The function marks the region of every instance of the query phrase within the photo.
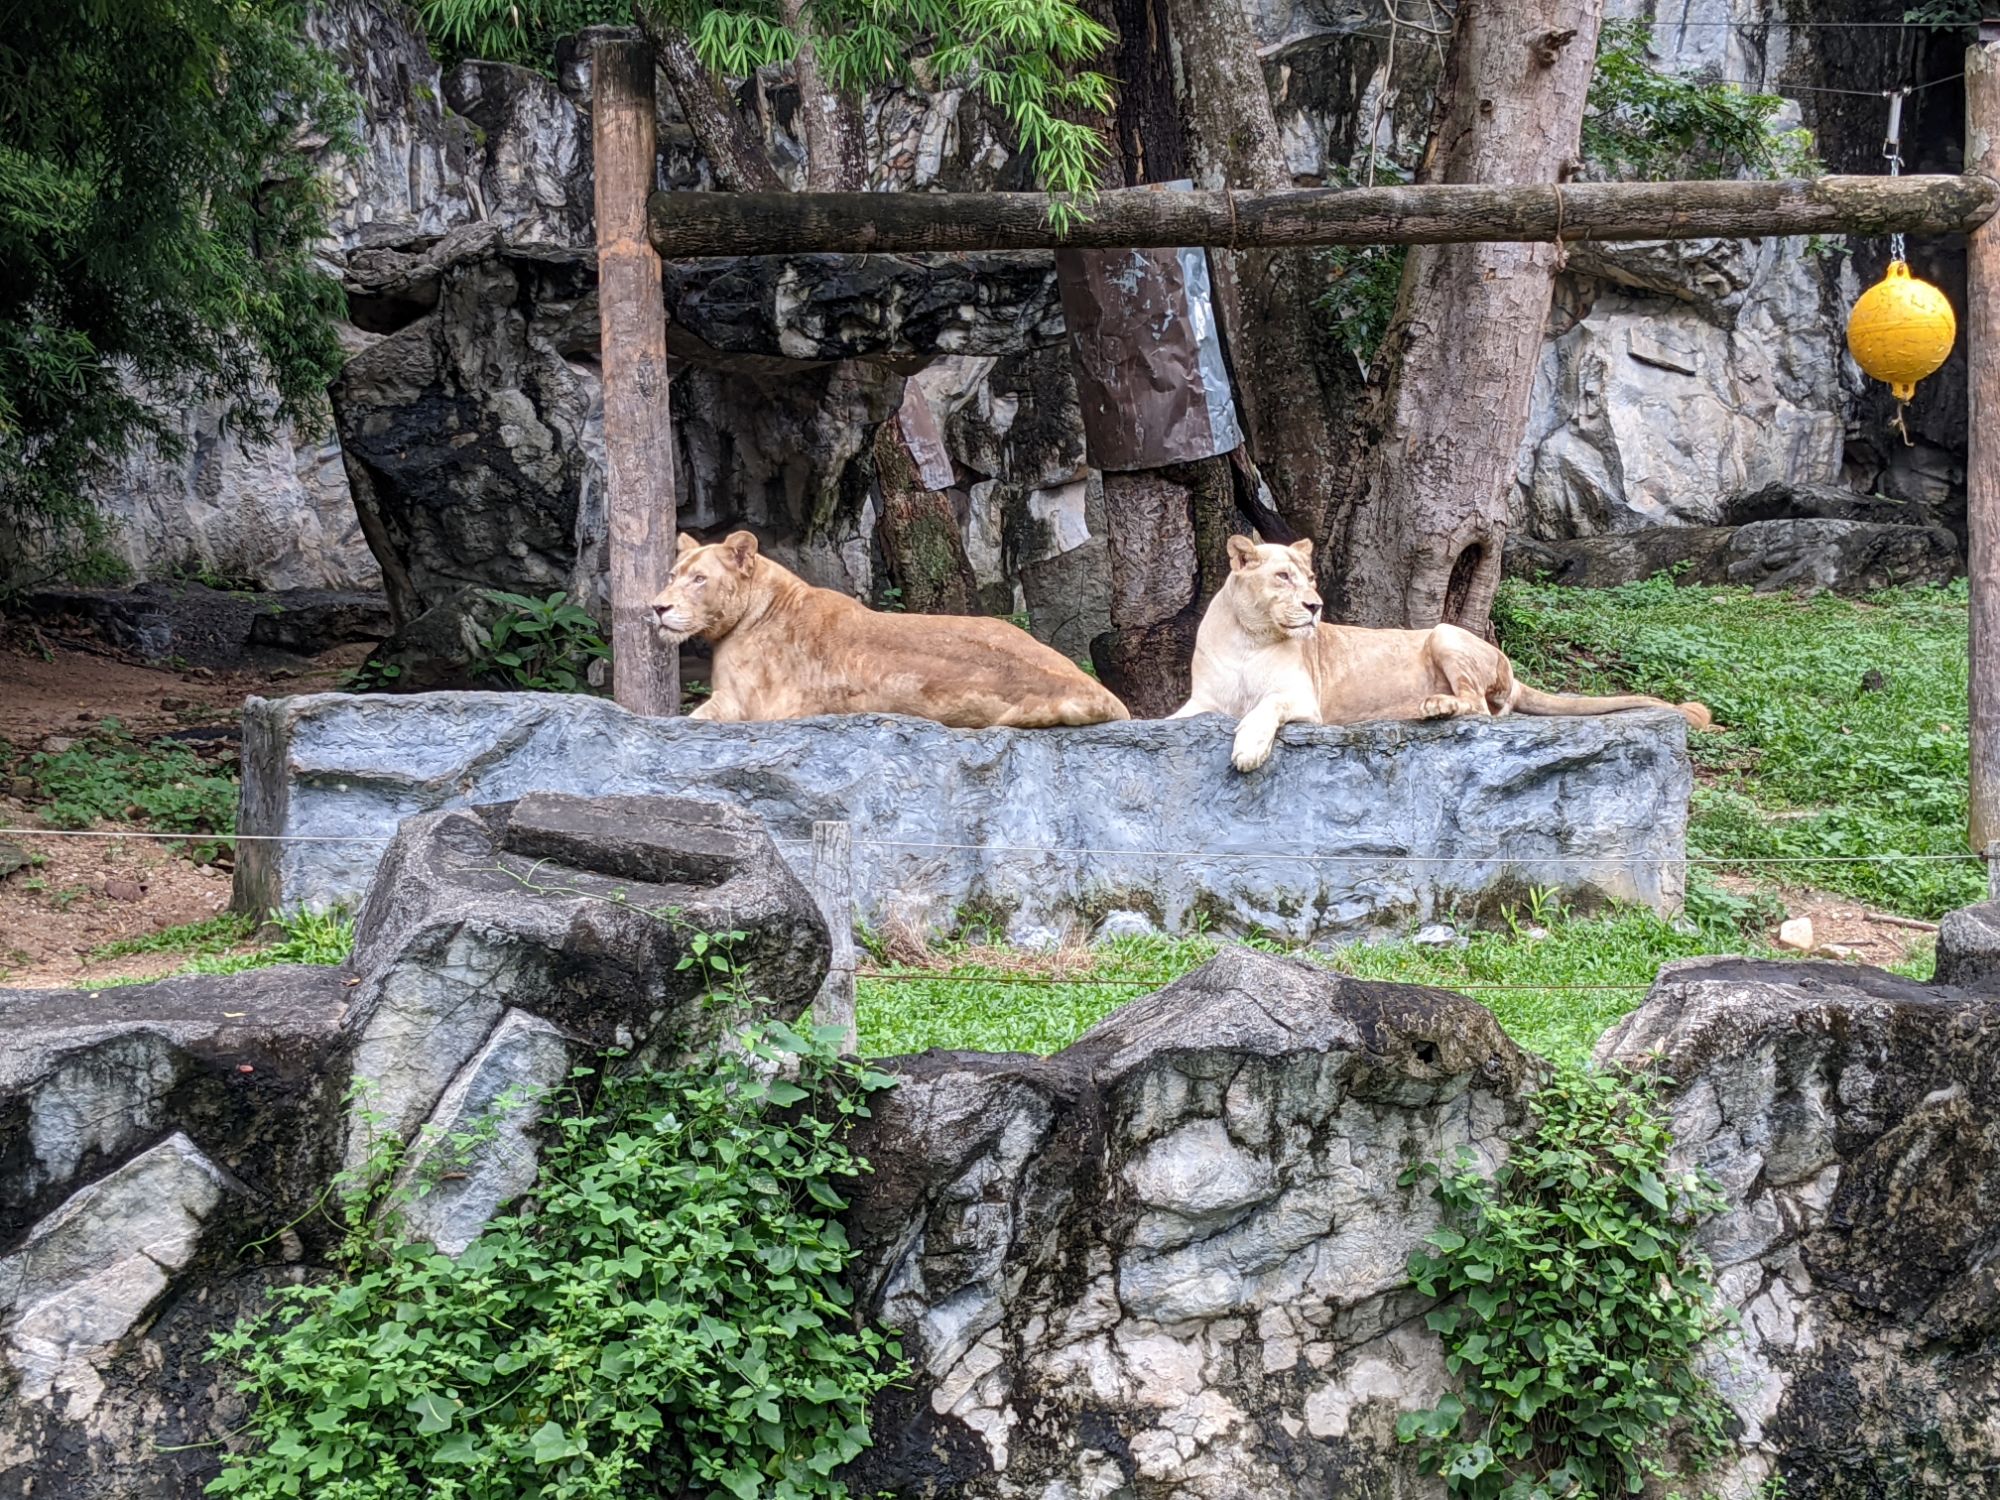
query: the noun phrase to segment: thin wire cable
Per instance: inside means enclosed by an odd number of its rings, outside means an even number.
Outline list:
[[[1127,987],[1169,984],[1187,976],[1183,973],[1133,978],[1076,978],[1026,975],[1003,978],[952,974],[887,973],[863,970],[856,973],[856,981],[921,984],[962,984],[1042,986],[1059,987],[1104,986]],[[1457,993],[1504,991],[1569,991],[1588,992],[1649,990],[1654,981],[1584,984],[1518,984],[1484,983],[1457,985],[1441,981],[1431,987],[1448,988]],[[1331,968],[1327,972],[1346,978],[1362,977]],[[1409,980],[1383,980],[1388,983],[1416,983]]]
[[[1302,853],[1294,850],[1196,850],[1077,846],[1031,846],[892,840],[854,839],[856,846],[1040,856],[1096,856],[1214,861],[1283,860],[1317,864],[1459,864],[1473,862],[1507,862],[1542,866],[1615,865],[1799,865],[1972,862],[1984,859],[1976,853],[1941,854],[1896,852],[1858,856],[1571,855],[1472,851],[1448,855]],[[317,835],[313,834],[279,834],[275,835],[44,829],[0,826],[0,837],[135,839],[178,842],[243,843],[390,843],[394,834]],[[809,847],[811,840],[797,837],[774,837],[772,842],[796,848]]]

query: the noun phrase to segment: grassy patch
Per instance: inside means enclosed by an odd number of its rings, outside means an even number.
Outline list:
[[[108,959],[152,952],[185,952],[188,960],[165,975],[124,977],[99,982],[92,987],[101,989],[153,982],[153,978],[233,974],[253,969],[292,964],[331,966],[344,962],[353,950],[354,919],[341,912],[322,914],[309,912],[276,920],[277,936],[263,946],[245,950],[242,945],[254,939],[257,922],[231,914],[174,928],[143,938],[108,945],[92,953],[91,959]]]
[[[91,950],[88,961],[95,962],[149,954],[180,954],[192,959],[224,953],[250,940],[257,926],[254,920],[242,914],[226,912],[197,922],[175,925],[145,936],[112,942]]]
[[[158,831],[196,835],[233,832],[238,800],[238,783],[235,774],[206,762],[183,745],[165,738],[146,742],[133,738],[116,718],[106,718],[94,732],[61,751],[32,753],[24,761],[25,775],[35,785],[39,815],[54,829],[87,829],[100,822],[120,823]],[[212,861],[225,845],[195,836],[185,848],[199,862]]]
[[[1485,1002],[1519,1044],[1556,1059],[1581,1060],[1604,1028],[1636,1006],[1666,961],[1707,954],[1763,951],[1730,925],[1668,924],[1647,911],[1626,911],[1589,919],[1556,918],[1539,938],[1526,929],[1468,934],[1464,947],[1425,947],[1403,940],[1301,954],[1342,974],[1452,988]],[[1197,967],[1216,953],[1219,943],[1206,937],[1118,938],[1091,950],[1055,956],[1033,968],[1023,968],[1024,956],[990,949],[943,948],[933,968],[887,965],[860,980],[856,1005],[863,1055],[895,1055],[933,1047],[1045,1053],[1061,1050],[1116,1007]]]
[[[1634,690],[1709,703],[1723,732],[1690,736],[1701,783],[1695,795],[1689,852],[1732,861],[1803,860],[1795,865],[1742,864],[1744,871],[1854,896],[1894,911],[1930,918],[1984,896],[1984,874],[1966,850],[1967,714],[1967,585],[1889,591],[1863,600],[1754,595],[1745,589],[1677,588],[1664,578],[1604,591],[1506,584],[1494,609],[1502,643],[1526,680],[1547,688],[1595,691]]]

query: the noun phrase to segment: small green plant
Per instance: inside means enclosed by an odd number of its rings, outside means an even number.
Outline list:
[[[353,693],[378,693],[392,690],[403,674],[402,665],[370,656],[350,673],[344,685],[344,690]]]
[[[226,912],[200,921],[172,926],[141,937],[116,941],[91,950],[87,959],[94,962],[155,953],[184,955],[195,958],[222,953],[247,941],[256,927],[255,921],[247,915]]]
[[[1407,248],[1397,245],[1330,246],[1315,257],[1327,284],[1314,303],[1330,335],[1353,356],[1364,371],[1371,365],[1398,306]]]
[[[867,1402],[904,1370],[894,1343],[857,1319],[842,1274],[854,1256],[835,1215],[845,1206],[837,1185],[867,1170],[844,1137],[888,1078],[836,1053],[837,1030],[767,1022],[744,1028],[734,1046],[679,1066],[578,1068],[552,1103],[541,1169],[526,1208],[496,1220],[455,1260],[402,1238],[397,1214],[424,1185],[392,1187],[403,1154],[391,1135],[343,1190],[341,1279],[276,1289],[273,1308],[218,1339],[212,1356],[238,1365],[251,1407],[244,1450],[231,1455],[209,1493],[266,1500],[310,1494],[318,1500],[489,1500],[522,1495],[600,1500],[695,1496],[837,1500],[848,1492],[833,1471],[868,1445]],[[719,1000],[739,999],[725,944],[705,941],[681,963],[716,970]]]
[[[485,596],[504,611],[487,632],[471,668],[476,675],[498,679],[513,688],[530,691],[561,692],[588,691],[587,678],[591,662],[610,659],[610,648],[600,635],[597,621],[586,610],[569,602],[567,591],[558,591],[542,599],[490,589]]]
[[[1403,1174],[1404,1185],[1430,1181],[1445,1210],[1445,1222],[1410,1259],[1411,1280],[1419,1293],[1446,1299],[1427,1316],[1461,1389],[1399,1420],[1398,1432],[1453,1495],[1473,1500],[1545,1500],[1637,1494],[1647,1482],[1700,1468],[1722,1445],[1725,1408],[1694,1362],[1703,1343],[1730,1326],[1692,1233],[1699,1218],[1724,1206],[1717,1185],[1703,1173],[1668,1170],[1671,1133],[1659,1103],[1660,1079],[1565,1066],[1534,1094],[1535,1131],[1490,1178],[1465,1149],[1450,1164],[1426,1163]]]
[[[1621,20],[1604,23],[1582,131],[1583,156],[1598,175],[1616,179],[1715,178],[1746,172],[1759,177],[1782,178],[1814,175],[1820,170],[1808,131],[1772,128],[1785,102],[1779,95],[1746,92],[1739,85],[1686,78],[1654,68],[1648,58],[1652,44],[1651,26],[1644,21]]]
[[[237,778],[204,762],[184,746],[166,738],[143,744],[130,735],[116,718],[106,718],[96,733],[58,752],[38,752],[27,757],[28,773],[42,802],[38,812],[52,828],[81,829],[100,821],[130,823],[159,831],[197,835],[233,832],[238,798]],[[221,840],[194,838],[181,848],[199,863],[212,862],[227,845]]]
[[[278,940],[249,953],[214,952],[195,957],[180,973],[227,974],[258,968],[290,964],[333,966],[345,961],[353,949],[354,921],[345,911],[337,910],[328,913],[304,911],[277,919],[282,935]]]

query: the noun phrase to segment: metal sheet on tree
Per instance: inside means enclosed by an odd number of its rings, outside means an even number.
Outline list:
[[[1098,251],[1058,250],[1055,258],[1089,460],[1099,470],[1133,470],[1205,458],[1231,451],[1243,442],[1214,313],[1206,252],[1198,246],[1175,249]],[[1192,185],[1183,181],[1162,189],[1185,189]]]

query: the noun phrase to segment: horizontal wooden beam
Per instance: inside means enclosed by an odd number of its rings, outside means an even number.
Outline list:
[[[1063,235],[1049,225],[1047,195],[1026,193],[656,193],[650,203],[650,234],[666,259],[815,252],[876,253],[1073,248],[1251,247],[1498,241],[1648,240],[1824,234],[1932,234],[1969,230],[1995,215],[2000,184],[1980,176],[1921,175],[1901,177],[1835,176],[1789,181],[1708,181],[1499,186],[1442,184],[1258,193],[1137,188],[1106,192],[1081,206],[1086,217]]]

